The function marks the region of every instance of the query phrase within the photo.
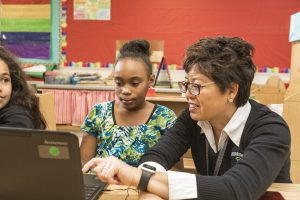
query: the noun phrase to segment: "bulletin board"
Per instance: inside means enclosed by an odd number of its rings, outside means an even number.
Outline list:
[[[1,43],[16,55],[22,63],[43,64],[49,64],[51,65],[60,63],[60,12],[61,8],[60,1],[54,0],[1,0],[0,25]]]
[[[221,35],[228,36],[238,36],[250,42],[255,46],[254,61],[258,67],[262,67],[267,66],[272,67],[285,68],[290,66],[291,49],[291,45],[288,41],[289,33],[290,16],[300,10],[300,0],[294,0],[279,1],[269,0],[263,0],[243,1],[242,4],[240,0],[222,1],[194,0],[148,0],[111,0],[111,19],[106,21],[92,20],[78,20],[74,19],[74,0],[66,0],[65,7],[67,11],[67,25],[65,31],[67,37],[65,50],[63,50],[66,61],[65,65],[69,67],[71,62],[80,63],[81,67],[86,63],[114,63],[116,48],[115,44],[117,40],[128,40],[138,38],[142,38],[150,40],[165,40],[164,54],[169,64],[182,64],[184,54],[186,47],[203,37],[213,37]]]

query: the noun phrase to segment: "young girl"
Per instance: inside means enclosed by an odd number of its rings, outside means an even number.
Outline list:
[[[87,134],[84,135],[81,145],[81,158],[83,164],[94,157],[103,157],[114,156],[133,166],[137,166],[138,162],[142,155],[152,147],[167,128],[169,128],[174,124],[176,117],[173,111],[161,105],[151,103],[145,100],[146,95],[148,88],[152,86],[154,82],[154,76],[152,73],[152,65],[149,58],[150,54],[149,48],[150,46],[148,42],[144,40],[134,40],[127,43],[121,48],[120,55],[117,60],[114,71],[115,91],[118,100],[103,103],[95,105],[86,118],[85,121],[81,127]]]
[[[20,66],[17,62],[14,56],[7,50],[4,47],[0,46],[0,127],[32,128],[39,129],[44,129],[46,125],[44,118],[41,113],[38,106],[38,101],[36,97],[27,84],[25,78],[25,74],[22,70]]]

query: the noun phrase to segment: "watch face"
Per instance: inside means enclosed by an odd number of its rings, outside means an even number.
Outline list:
[[[156,170],[156,168],[152,166],[147,164],[143,164],[142,168],[146,170],[154,173]]]

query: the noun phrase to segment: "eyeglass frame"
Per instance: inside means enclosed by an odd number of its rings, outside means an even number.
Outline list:
[[[179,81],[178,84],[179,88],[181,93],[186,93],[188,90],[191,95],[196,96],[200,94],[201,88],[214,84],[216,83],[214,82],[210,82],[202,84],[191,83],[189,82],[183,81]],[[194,86],[193,87],[198,89],[194,91],[198,91],[196,92],[191,92],[190,86]]]

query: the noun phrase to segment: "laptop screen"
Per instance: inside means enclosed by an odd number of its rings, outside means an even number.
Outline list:
[[[0,156],[2,160],[0,168],[0,199],[41,199],[46,200],[61,199],[84,200],[84,195],[83,176],[81,170],[81,166],[78,137],[70,133],[54,131],[23,129],[0,128]]]

